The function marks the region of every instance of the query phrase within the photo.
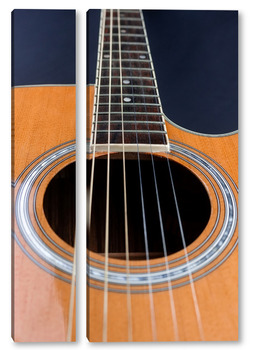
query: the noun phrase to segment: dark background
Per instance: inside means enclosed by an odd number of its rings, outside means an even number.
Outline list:
[[[12,86],[24,85],[51,84],[75,84],[75,16],[76,14],[74,10],[14,10],[12,13]]]
[[[236,131],[238,127],[238,11],[206,11],[166,10],[144,10],[143,12],[161,99],[163,110],[167,117],[175,123],[190,130],[202,133],[213,134],[221,134]],[[87,84],[94,84],[95,78],[100,10],[89,10],[87,18]]]

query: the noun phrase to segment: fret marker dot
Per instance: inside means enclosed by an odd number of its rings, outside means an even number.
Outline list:
[[[124,102],[131,102],[131,98],[127,97],[125,97],[124,100]]]
[[[130,80],[123,80],[123,84],[130,84]]]
[[[104,58],[109,58],[111,56],[108,54],[104,54]]]
[[[126,33],[126,31],[127,30],[123,29],[122,28],[121,33]]]
[[[147,57],[144,55],[140,55],[139,58],[141,59],[145,59]]]

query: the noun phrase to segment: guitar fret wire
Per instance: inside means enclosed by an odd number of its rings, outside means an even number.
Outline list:
[[[132,70],[136,71],[136,70],[140,71],[142,70],[147,71],[151,71],[151,68],[137,68],[133,67],[131,68],[123,67],[122,70],[130,70],[134,71]],[[107,70],[110,68],[106,67],[102,67],[103,70]],[[113,67],[112,66],[112,70],[116,70],[119,68]]]
[[[139,18],[133,17],[135,18],[131,17],[124,17],[126,18],[121,18],[121,21],[138,21],[138,22],[142,20]],[[113,19],[116,19],[116,17],[113,17]],[[109,20],[109,18],[106,18],[106,20]]]
[[[143,46],[147,46],[147,44],[142,42],[121,42],[121,44],[132,45]],[[104,45],[109,45],[109,43],[107,42],[105,42]],[[118,44],[118,42],[113,42],[113,44]]]
[[[151,62],[150,60],[136,59],[131,60],[134,62],[142,62],[149,63]],[[130,60],[128,59],[122,59],[123,62],[130,62]],[[118,59],[112,59],[112,61],[117,62],[115,61],[119,61],[119,57]],[[102,60],[107,62],[109,60],[110,59],[105,58],[105,59]],[[124,70],[126,67],[123,67]]]
[[[121,28],[130,29],[139,29],[143,30],[143,26],[139,26],[127,25],[122,25]],[[118,28],[118,27],[117,25],[113,25],[113,28]],[[111,26],[106,25],[105,28],[109,28]]]
[[[137,85],[133,87],[140,88],[149,88],[156,89],[156,86],[144,85]],[[115,87],[121,87],[121,85],[113,85],[112,83],[112,88]],[[101,85],[101,88],[105,88],[109,86],[107,85]],[[126,88],[132,87],[130,86],[126,86]]]
[[[152,77],[139,77],[141,78],[134,76],[122,76],[123,79],[133,78],[131,79],[135,80],[133,79],[142,80],[140,79],[145,80],[151,80],[155,81],[156,79]],[[100,78],[102,79],[110,79],[108,78],[113,79],[119,79],[120,77],[118,76],[104,77],[104,76]],[[101,79],[98,77],[96,77],[96,79]],[[126,86],[129,87],[129,86],[130,85]]]
[[[107,163],[107,178],[106,201],[106,208],[105,231],[105,258],[104,281],[104,301],[103,305],[104,309],[103,318],[103,342],[107,342],[107,334],[108,306],[108,260],[109,238],[109,202],[110,180],[110,126],[111,104],[111,80],[110,78],[109,91],[109,110],[108,115],[109,119],[108,128],[108,140]],[[110,29],[111,34],[110,41],[110,46],[112,49],[112,34],[113,28]],[[110,50],[110,77],[111,75],[111,65],[112,53]],[[113,10],[110,10],[110,14],[111,24],[112,25]]]
[[[126,9],[128,10],[124,9],[121,9],[120,12],[125,13],[129,12],[133,13],[137,13],[140,14],[139,11],[140,10],[134,10]]]
[[[166,123],[155,121],[138,121],[137,119],[136,123],[139,124],[149,123],[150,124],[158,124],[163,125]],[[135,122],[133,121],[124,120],[123,123],[133,124]],[[117,120],[113,120],[109,122],[113,123],[121,123],[121,121]],[[97,124],[102,124],[106,123],[106,121],[98,121]],[[93,125],[96,122],[92,122]]]
[[[144,39],[144,35],[142,34],[133,34],[121,33],[122,36],[133,37],[143,37]],[[118,34],[116,33],[114,33],[113,36],[118,36]],[[109,36],[109,34],[104,34],[104,36]]]
[[[135,50],[130,50],[132,51],[126,50],[122,50],[121,54],[122,52],[122,54],[125,53],[137,53],[148,54],[148,51],[138,50],[139,51]],[[112,50],[113,53],[119,53],[119,51],[117,50]],[[109,52],[109,50],[103,49],[104,52],[107,53]]]
[[[141,94],[136,94],[132,95],[134,94],[129,94],[125,93],[125,96],[139,97],[143,97],[142,96]],[[148,94],[146,95],[144,96],[146,97],[150,97],[148,98],[153,97],[158,97],[158,95],[152,95]],[[96,96],[102,97],[106,97],[109,95],[105,94],[100,94]],[[120,94],[112,94],[112,96],[118,97],[122,95]]]
[[[151,149],[151,157],[153,172],[155,188],[156,192],[157,204],[159,216],[161,233],[163,246],[165,261],[165,265],[167,273],[169,270],[168,262],[166,245],[164,231],[162,218],[161,211],[159,196],[157,183],[156,176],[154,161],[150,136],[149,132],[149,137]],[[174,300],[171,281],[168,281],[169,292],[171,311],[174,329],[174,334],[175,340],[179,339],[178,333],[178,329],[176,313]],[[141,10],[141,12],[142,22],[145,35],[147,44],[147,46],[150,58],[152,59],[151,56],[145,25],[143,15]],[[156,78],[155,75],[154,68],[152,72],[154,78]],[[152,69],[153,67],[153,63],[151,61]],[[158,98],[159,102],[161,101]],[[145,109],[147,108],[145,105]]]
[[[155,115],[153,116],[157,115],[162,116],[162,113],[146,112],[148,113],[142,112],[136,112],[136,115]],[[134,113],[130,112],[123,112],[123,114],[127,114],[131,115]],[[97,113],[102,115],[103,113],[103,115],[107,113],[105,112],[99,112]],[[120,112],[111,112],[111,114],[120,114]]]
[[[142,183],[141,168],[139,150],[138,134],[137,127],[137,123],[136,125],[137,120],[135,111],[135,107],[133,105],[134,111],[134,118],[136,131],[135,135],[136,135],[137,150],[138,168],[139,173],[140,189],[140,193],[142,210],[143,228],[145,247],[147,270],[147,271],[149,279],[148,285],[149,291],[149,301],[151,317],[151,324],[153,341],[157,341],[156,323],[155,312],[153,296],[151,279],[150,278],[150,274],[149,253],[147,235],[147,229],[145,212],[144,199]],[[134,88],[133,83],[133,79],[132,81],[132,86],[131,84],[132,91],[132,93]],[[130,58],[130,54],[129,52],[129,56]],[[131,62],[130,60],[130,64],[131,66]]]
[[[162,134],[166,134],[166,131],[154,130],[137,130],[138,133],[149,133]],[[118,133],[122,132],[127,133],[134,133],[135,130],[112,130],[111,128],[110,133]],[[97,130],[97,133],[106,133],[110,131],[107,130]],[[92,133],[94,133],[94,130],[92,130]]]
[[[128,341],[132,341],[132,317],[131,302],[131,298],[129,278],[130,271],[129,268],[129,250],[128,229],[127,206],[126,180],[125,156],[125,150],[124,133],[123,112],[122,85],[121,88],[121,105],[122,129],[122,133],[123,155],[123,175],[124,197],[124,206],[125,228],[125,249],[126,261],[127,283],[127,302],[128,324]],[[118,10],[117,12],[119,16],[118,17],[119,48],[120,66],[120,77],[121,77],[120,81],[122,82],[122,66],[121,49],[121,45],[120,22],[120,11]]]
[[[124,106],[130,107],[131,105],[138,106],[144,106],[145,104],[149,106],[153,106],[157,107],[161,106],[159,104],[149,103],[132,103],[134,102],[130,103],[128,102],[124,104],[126,105]],[[118,105],[123,104],[122,101],[122,99],[120,103],[111,103],[111,105],[116,106],[120,106]],[[109,104],[106,102],[107,103],[101,102],[103,103],[99,103],[99,106],[103,106]]]

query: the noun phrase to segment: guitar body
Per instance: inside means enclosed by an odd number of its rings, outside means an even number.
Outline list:
[[[221,341],[238,339],[238,253],[237,242],[238,234],[237,215],[238,193],[237,187],[238,179],[238,133],[220,136],[203,136],[178,127],[166,118],[165,122],[170,148],[170,152],[161,152],[156,155],[179,164],[197,177],[207,192],[210,203],[210,212],[208,222],[200,234],[192,243],[187,245],[187,260],[183,248],[167,256],[168,264],[165,257],[150,259],[148,267],[146,259],[129,259],[129,276],[124,283],[120,282],[127,270],[127,261],[115,254],[109,254],[108,259],[107,315],[105,319],[107,328],[104,340],[104,284],[106,280],[104,273],[105,256],[103,252],[88,251],[88,285],[87,320],[88,324],[87,335],[91,342],[106,341],[112,342],[129,341],[200,341]],[[87,135],[91,136],[95,88],[89,85],[87,89],[88,121]],[[191,265],[191,275],[179,273],[171,279],[171,286],[167,279],[163,277],[161,282],[154,283],[154,276],[186,267],[186,265]],[[145,279],[150,275],[152,292],[146,282],[139,284],[138,273]],[[95,172],[97,168],[97,159],[106,157],[108,153],[95,151]],[[110,152],[110,159],[122,158],[121,153]],[[118,221],[117,215],[112,215],[110,220]],[[93,156],[91,151],[88,155],[89,164]],[[160,176],[157,180],[158,185],[163,181]],[[125,232],[120,229],[118,238]],[[89,244],[93,237],[89,234]],[[182,202],[182,198],[177,198],[178,202]],[[127,152],[126,163],[129,157]],[[231,223],[232,227],[226,223]]]
[[[20,231],[17,221],[17,211],[14,223],[14,232],[15,236],[13,252],[14,269],[13,334],[15,341],[65,341],[70,320],[69,309],[71,294],[71,279],[69,274],[58,271],[46,261],[44,255],[38,256],[31,247],[31,243]],[[29,172],[33,170],[37,164],[42,163],[51,155],[66,144],[74,144],[75,134],[75,87],[22,87],[13,89],[14,121],[15,131],[13,149],[13,158],[14,204],[17,209],[17,195]],[[73,247],[65,242],[54,232],[45,215],[43,202],[46,190],[50,182],[62,169],[75,161],[74,149],[69,155],[57,158],[37,174],[29,190],[28,197],[28,208],[23,208],[19,215],[26,215],[25,210],[29,210],[29,217],[36,233],[49,249],[72,263],[74,251]],[[73,335],[71,339],[75,339],[75,314],[72,318],[73,326]],[[42,234],[42,230],[47,233],[48,237]]]
[[[51,84],[17,86],[13,83],[12,94],[12,186],[13,193],[12,238],[12,335],[15,342],[44,342],[75,341],[75,300],[74,245],[75,229],[74,225],[75,199],[75,144],[76,88],[70,84],[65,85]],[[39,25],[47,24],[51,28],[51,19],[56,24],[62,12],[20,11],[14,11],[13,23],[15,27],[14,43],[19,40],[17,32],[23,33],[24,28],[21,21],[25,18],[28,29],[31,24],[35,26],[34,18]],[[28,41],[32,51],[42,47],[50,38],[46,36],[44,44],[37,38],[37,45],[29,40],[28,32],[22,38],[22,43]],[[20,62],[17,48],[16,55],[13,59],[13,63]],[[67,21],[72,21],[73,13],[67,13]],[[13,75],[14,80],[18,77],[18,68]],[[40,62],[34,62],[38,70],[40,70]],[[41,79],[48,75],[43,71]]]

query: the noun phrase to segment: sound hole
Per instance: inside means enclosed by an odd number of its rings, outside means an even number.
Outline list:
[[[138,160],[126,155],[127,214],[128,218],[129,259],[145,259],[145,233],[151,258],[158,258],[164,256],[163,242],[161,231],[161,219],[163,224],[164,239],[168,255],[183,249],[183,245],[171,183],[168,165],[166,158],[154,157],[154,161],[161,215],[159,213],[157,202],[157,194],[155,186],[151,157],[141,154],[141,178],[144,202],[144,212],[142,206]],[[211,207],[209,198],[205,188],[201,182],[193,173],[183,166],[171,160],[170,163],[185,237],[186,245],[190,244],[201,234],[209,219]],[[123,171],[123,159],[114,159],[111,154],[110,168],[109,228],[109,253],[111,257],[125,259],[125,237]],[[89,250],[104,255],[105,245],[106,195],[107,160],[103,158],[96,158],[95,165],[92,210],[91,227],[88,231],[88,240],[87,245]],[[88,161],[88,189],[90,183],[91,161]],[[143,218],[145,214],[146,232],[143,226]]]
[[[55,233],[63,240],[70,245],[74,247],[75,227],[75,163],[71,163],[55,175],[50,182],[46,190],[44,197],[43,204],[44,212],[49,224]]]

